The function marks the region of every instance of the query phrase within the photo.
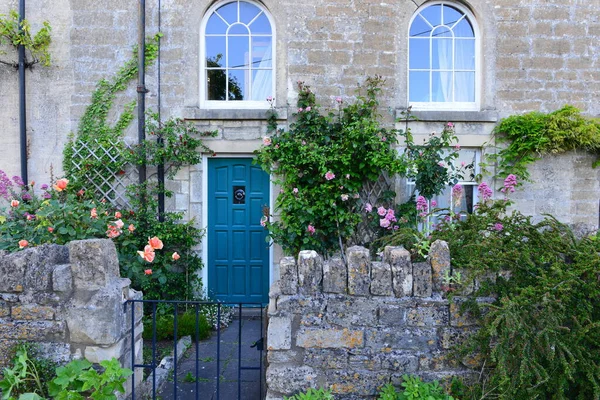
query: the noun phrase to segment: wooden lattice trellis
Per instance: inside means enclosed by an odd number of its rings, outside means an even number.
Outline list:
[[[137,168],[123,159],[123,150],[131,149],[131,145],[124,141],[110,141],[100,142],[95,139],[91,141],[76,140],[72,145],[73,153],[71,161],[74,168],[83,172],[84,180],[82,184],[85,190],[93,190],[98,198],[103,198],[115,206],[130,208],[131,206],[126,196],[127,186],[137,182],[138,175]]]

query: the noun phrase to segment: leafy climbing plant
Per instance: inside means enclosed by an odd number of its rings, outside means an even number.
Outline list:
[[[11,10],[8,15],[0,15],[0,45],[9,45],[16,49],[22,44],[26,50],[25,68],[30,68],[35,64],[40,63],[44,66],[49,66],[51,62],[51,56],[49,51],[49,47],[51,43],[51,27],[48,21],[44,21],[41,27],[35,35],[32,35],[29,21],[25,19],[19,22],[19,15],[17,11]],[[18,68],[18,62],[14,61],[6,61],[0,60],[0,63]],[[0,55],[7,53],[0,50]],[[26,57],[29,52],[30,58]]]

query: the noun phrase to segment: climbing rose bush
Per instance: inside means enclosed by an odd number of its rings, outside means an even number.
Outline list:
[[[363,209],[359,194],[366,181],[375,181],[384,170],[393,174],[404,170],[394,146],[396,142],[396,131],[383,128],[379,121],[377,96],[381,90],[382,80],[378,78],[370,78],[358,92],[356,102],[345,105],[342,99],[336,100],[337,111],[322,115],[312,90],[302,82],[298,82],[298,111],[295,115],[296,121],[288,130],[270,131],[271,136],[263,138],[263,145],[256,153],[257,163],[274,177],[275,183],[281,187],[275,206],[275,218],[263,218],[260,223],[270,230],[270,237],[283,248],[287,254],[294,254],[303,249],[313,249],[325,254],[340,251],[361,220]],[[257,224],[262,216],[256,215]]]

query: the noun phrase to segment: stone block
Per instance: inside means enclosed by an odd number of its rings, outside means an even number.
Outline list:
[[[347,328],[339,329],[332,328],[330,329],[300,329],[297,334],[296,339],[296,346],[304,348],[346,348],[350,349],[355,348],[359,348],[364,346],[364,332],[361,330],[351,330]]]
[[[346,257],[348,265],[348,293],[352,295],[363,296],[368,296],[370,287],[370,254],[368,249],[358,246],[354,246],[347,249],[346,253]]]
[[[267,348],[269,351],[274,350],[287,350],[291,348],[291,329],[292,319],[289,317],[271,317],[269,319],[267,339]]]
[[[365,298],[345,296],[344,297],[330,298],[327,303],[326,318],[329,323],[344,327],[361,326],[365,326],[374,325],[377,320],[377,314],[378,302],[370,298]]]
[[[4,301],[0,301],[0,318],[8,317],[10,314],[10,308],[9,304]]]
[[[312,293],[319,292],[321,287],[323,277],[322,258],[315,251],[307,250],[299,252],[298,261],[298,285],[301,292],[309,294]]]
[[[124,338],[114,344],[107,346],[85,346],[84,356],[87,360],[93,363],[98,363],[105,360],[109,360],[113,358],[119,359],[124,353],[125,349],[125,343],[128,338]]]
[[[350,354],[348,358],[348,368],[355,370],[369,370],[371,371],[376,370],[380,370],[381,363],[378,357],[373,357],[371,354],[367,355],[357,354],[359,355],[354,355]]]
[[[98,290],[104,288],[111,278],[120,277],[118,259],[116,249],[114,243],[108,239],[93,239],[89,240],[73,241],[68,244],[73,279],[73,283],[75,290]]]
[[[323,291],[326,293],[345,293],[347,289],[347,271],[346,266],[341,258],[337,257],[334,257],[323,262]]]
[[[389,375],[384,371],[379,371],[357,370],[347,369],[349,370],[331,370],[325,371],[325,387],[329,387],[332,392],[337,398],[344,399],[371,399],[378,393],[380,388],[389,382]]]
[[[476,328],[468,327],[464,327],[460,328],[456,327],[441,327],[439,335],[441,349],[450,349],[457,345],[461,344],[469,337],[474,334],[477,330]]]
[[[51,291],[51,278],[52,270],[56,264],[62,264],[68,262],[68,251],[65,246],[55,245],[42,245],[6,255],[0,258],[0,292],[9,292],[7,293],[22,292],[25,290],[40,291]]]
[[[24,305],[13,306],[12,309],[11,315],[14,320],[53,320],[55,313],[55,309],[51,307],[43,306],[36,304],[26,304]]]
[[[431,297],[432,293],[432,270],[429,262],[421,262],[413,264],[413,272],[414,276],[413,293],[415,297]]]
[[[371,284],[370,293],[375,296],[390,296],[393,294],[392,285],[392,277],[391,268],[390,264],[382,262],[371,262]]]
[[[379,316],[378,321],[380,325],[385,325],[402,326],[406,325],[406,320],[407,308],[403,306],[387,304],[380,306],[379,311]]]
[[[315,370],[308,366],[297,367],[299,366],[286,365],[284,366],[277,365],[273,366],[268,366],[266,373],[266,383],[269,390],[287,395],[291,395],[302,390],[306,390],[308,388],[316,388],[318,383],[316,380],[317,374]]]
[[[413,292],[413,268],[411,262],[411,257],[410,252],[402,247],[395,247],[387,246],[384,251],[384,261],[387,262],[391,265],[393,284],[393,290],[396,297],[412,296]]]
[[[394,350],[405,350],[430,351],[437,348],[437,333],[436,329],[430,328],[404,327],[399,328],[377,328],[369,329],[366,333],[366,346],[377,352],[388,353]]]
[[[287,313],[299,315],[303,315],[311,313],[314,314],[323,314],[327,305],[327,303],[322,296],[312,296],[308,297],[300,296],[288,296],[282,295],[277,300],[277,313]]]
[[[417,356],[413,354],[408,353],[399,351],[392,351],[388,353],[383,353],[378,356],[381,358],[381,368],[385,370],[404,373],[412,373],[418,370],[419,365],[419,361]]]
[[[431,352],[426,353],[422,353],[418,356],[419,358],[419,370],[424,371],[439,371],[457,367],[458,363],[455,358],[449,355],[449,352],[445,351],[436,350]]]
[[[52,273],[52,288],[54,292],[71,292],[73,285],[73,279],[71,270],[71,266],[68,264],[63,264],[61,265],[56,265]]]
[[[429,252],[429,260],[431,264],[432,274],[433,291],[438,292],[442,289],[443,283],[443,277],[450,274],[451,270],[450,259],[450,253],[448,245],[445,241],[437,240],[431,244]]]
[[[298,287],[298,272],[295,261],[293,257],[285,257],[280,260],[280,289],[282,294],[292,295],[297,293]]]
[[[345,349],[305,349],[303,362],[304,364],[315,368],[326,369],[343,369],[348,368],[349,355]]]
[[[424,305],[408,309],[407,315],[407,324],[410,326],[418,326],[422,327],[427,326],[439,326],[448,325],[449,321],[449,309],[448,305]]]
[[[301,352],[294,350],[287,350],[282,351],[270,350],[267,353],[267,360],[268,364],[283,363],[298,363],[302,362],[302,356]]]
[[[0,337],[4,339],[32,341],[49,341],[53,342],[65,340],[66,328],[64,321],[8,321],[4,319],[0,319]]]

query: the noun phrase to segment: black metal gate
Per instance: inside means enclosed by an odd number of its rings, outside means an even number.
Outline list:
[[[134,328],[136,304],[144,308],[144,346],[150,346],[144,352],[144,361],[136,360],[136,345],[131,345],[131,363],[134,376],[143,368],[144,380],[141,384],[132,378],[131,399],[159,399],[246,400],[259,400],[264,398],[263,371],[264,318],[262,304],[182,301],[128,300],[125,304],[125,312],[131,313],[131,343],[135,343],[137,333]],[[203,320],[206,313],[214,323],[209,338],[202,340]],[[190,346],[182,353],[182,334],[191,336]],[[169,333],[172,326],[172,340],[157,340]],[[164,353],[170,353],[172,358],[163,358]],[[178,355],[178,342],[180,350]]]

